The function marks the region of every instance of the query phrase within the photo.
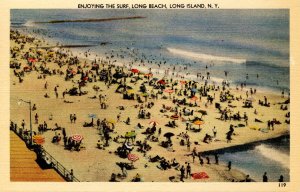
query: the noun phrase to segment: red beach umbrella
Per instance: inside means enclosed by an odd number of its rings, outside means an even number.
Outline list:
[[[159,84],[165,85],[166,84],[165,80],[162,79],[157,82]]]
[[[28,61],[32,63],[38,61],[37,59],[33,58],[28,58]]]
[[[169,89],[165,89],[164,92],[170,93],[169,94],[174,92],[174,90]]]
[[[154,75],[151,73],[147,73],[149,74],[144,74],[145,77],[152,77]]]
[[[172,115],[170,118],[174,120],[178,120],[179,118],[179,116],[175,114],[176,115]]]
[[[128,154],[128,160],[132,161],[133,162],[137,161],[139,158],[136,154]]]
[[[188,82],[181,80],[180,83],[182,85],[186,84]]]
[[[205,179],[209,178],[208,174],[205,172],[201,172],[197,173],[192,173],[193,180],[194,179]]]
[[[139,70],[134,68],[135,69],[131,69],[131,72],[135,73],[139,73],[140,71]]]
[[[78,134],[73,134],[75,135],[72,135],[71,139],[74,141],[80,142],[79,141],[83,140],[83,136]]]
[[[198,100],[198,97],[194,96],[189,100],[195,101]]]

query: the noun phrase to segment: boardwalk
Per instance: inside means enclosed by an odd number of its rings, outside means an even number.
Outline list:
[[[54,182],[61,182],[65,181],[54,169],[42,170],[39,166],[35,161],[36,157],[36,154],[28,149],[25,144],[15,133],[11,131],[10,134],[10,177],[11,181],[32,181],[30,182],[38,181],[42,181],[47,182],[45,181]]]

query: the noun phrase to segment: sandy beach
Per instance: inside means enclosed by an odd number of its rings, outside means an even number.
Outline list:
[[[134,166],[134,170],[127,170],[127,177],[117,177],[118,181],[131,181],[138,173],[144,182],[180,181],[180,167],[191,163],[191,173],[205,172],[209,178],[197,179],[190,177],[184,178],[184,182],[228,182],[245,180],[247,174],[235,169],[234,162],[230,171],[225,163],[215,164],[215,156],[209,156],[210,164],[207,164],[206,156],[201,156],[202,152],[270,139],[289,134],[289,98],[286,92],[284,95],[252,89],[248,86],[243,88],[233,85],[227,86],[226,81],[219,84],[208,83],[200,78],[194,81],[187,80],[183,77],[172,76],[171,72],[163,77],[163,74],[142,73],[145,69],[137,64],[132,66],[125,66],[114,64],[108,59],[104,59],[100,62],[77,57],[71,55],[72,49],[62,48],[43,49],[39,48],[52,46],[46,41],[11,30],[10,110],[10,120],[21,128],[23,119],[25,123],[25,130],[29,130],[29,105],[19,100],[31,101],[37,107],[32,112],[32,119],[33,131],[43,136],[45,140],[42,146],[46,150],[68,169],[73,169],[76,177],[81,181],[110,181],[112,173],[123,174],[116,162],[124,162]],[[80,147],[80,151],[65,149],[62,129],[51,130],[56,127],[64,128],[67,137],[78,134],[83,137]],[[116,152],[119,147],[123,148],[127,143],[133,146],[129,153],[138,156],[138,160],[132,162],[127,158],[121,158]],[[157,156],[165,158],[164,162],[168,164],[175,158],[179,164],[165,170],[161,169],[161,161],[149,162],[149,159]],[[109,130],[108,146],[105,146],[104,131],[102,127],[97,125],[98,118]],[[136,136],[132,143],[131,138],[126,140],[126,133],[134,131]],[[50,130],[41,132],[38,127],[45,122]],[[125,94],[133,94],[134,100],[124,99]],[[60,134],[60,142],[52,142],[54,136]],[[70,114],[76,114],[76,122],[70,121]],[[177,124],[174,128],[166,126],[169,122]],[[71,95],[70,89],[79,91],[75,95]],[[155,126],[155,132],[147,133],[147,127],[149,131]],[[125,85],[126,89],[122,88],[115,92],[120,85]],[[101,149],[97,148],[97,141],[100,140]],[[172,132],[170,139],[164,135]],[[193,150],[197,155],[193,162]],[[200,166],[200,157],[205,162]],[[126,123],[129,116],[131,123]],[[138,123],[144,128],[137,128]],[[117,77],[122,71],[122,77]],[[137,141],[141,141],[141,147]]]

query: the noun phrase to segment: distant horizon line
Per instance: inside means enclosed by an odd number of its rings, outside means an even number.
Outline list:
[[[112,18],[96,19],[84,19],[68,20],[54,20],[46,21],[42,21],[32,22],[36,24],[51,23],[59,23],[76,22],[105,22],[110,21],[121,20],[138,19],[143,19],[147,17],[141,16],[131,16],[129,17],[118,17]]]

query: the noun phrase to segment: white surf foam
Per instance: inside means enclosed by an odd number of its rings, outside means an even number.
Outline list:
[[[217,56],[201,53],[199,53],[188,51],[183,50],[175,48],[166,48],[170,53],[182,56],[182,57],[191,58],[198,60],[216,61],[229,62],[239,64],[247,63],[245,59],[241,59],[228,57]]]
[[[33,21],[29,20],[27,21],[25,21],[27,22],[23,24],[23,26],[30,27],[36,26],[35,25],[35,23]]]
[[[288,155],[281,152],[277,150],[267,146],[263,144],[256,147],[256,148],[261,154],[269,159],[273,160],[279,163],[284,167],[289,169],[289,165],[290,159]]]

